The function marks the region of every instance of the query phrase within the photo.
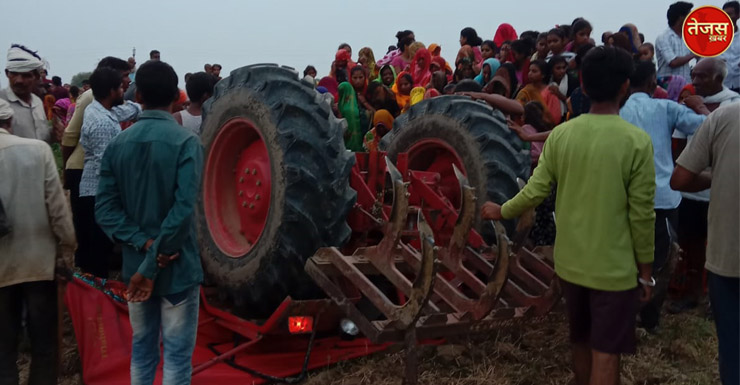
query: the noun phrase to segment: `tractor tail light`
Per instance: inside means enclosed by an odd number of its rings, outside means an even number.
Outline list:
[[[292,334],[300,334],[311,333],[313,330],[313,317],[307,316],[295,316],[288,318],[288,322],[289,332]]]

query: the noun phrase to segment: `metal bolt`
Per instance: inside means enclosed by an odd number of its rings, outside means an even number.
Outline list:
[[[254,209],[255,205],[253,203],[249,205],[250,210],[251,209]]]
[[[248,174],[250,171],[249,167],[248,169],[247,167],[244,171],[245,174]]]
[[[242,207],[246,207],[247,205],[246,201],[243,201],[242,203]]]
[[[261,186],[262,183],[259,179],[256,183],[257,186]]]
[[[257,175],[257,170],[256,168],[252,170],[252,175]]]
[[[238,194],[240,197],[244,195],[244,192],[243,191],[239,191],[239,194]]]
[[[241,177],[239,181],[241,183],[245,182],[244,181],[244,177]]]
[[[256,200],[260,200],[261,198],[260,194],[256,194],[255,199]]]

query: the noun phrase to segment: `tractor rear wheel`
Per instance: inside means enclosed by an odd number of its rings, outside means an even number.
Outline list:
[[[393,130],[382,139],[381,145],[388,153],[389,158],[395,162],[399,153],[408,153],[409,170],[439,172],[441,177],[441,190],[453,204],[457,206],[459,187],[452,168],[453,163],[466,175],[471,186],[476,188],[478,208],[487,200],[501,204],[516,195],[519,190],[517,178],[527,181],[530,173],[530,156],[515,133],[510,131],[502,114],[486,105],[465,97],[453,96],[445,96],[421,101],[394,122]],[[514,227],[514,223],[510,222],[505,224],[511,237]]]
[[[304,263],[318,248],[326,246],[341,246],[351,234],[345,218],[356,200],[356,192],[349,187],[349,176],[355,159],[343,146],[343,123],[332,115],[330,106],[309,86],[299,81],[296,70],[274,65],[253,65],[238,69],[217,84],[212,98],[204,105],[202,139],[205,149],[205,166],[202,190],[197,210],[199,236],[202,260],[208,281],[217,286],[229,297],[237,314],[257,318],[268,316],[287,295],[300,299],[310,296],[312,284],[303,269]]]

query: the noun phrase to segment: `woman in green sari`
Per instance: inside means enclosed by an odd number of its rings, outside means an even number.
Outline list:
[[[369,129],[372,122],[372,117],[375,111],[371,104],[367,101],[365,93],[368,85],[366,72],[364,68],[360,66],[355,66],[350,73],[350,81],[339,84],[338,95],[338,109],[342,117],[346,119],[348,126],[347,132],[345,134],[345,144],[346,148],[354,152],[359,152],[363,151],[363,138],[365,134]]]

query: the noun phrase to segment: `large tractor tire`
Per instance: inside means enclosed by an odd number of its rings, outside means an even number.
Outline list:
[[[529,178],[531,161],[528,151],[523,148],[523,142],[509,129],[502,113],[486,105],[461,96],[443,96],[422,101],[414,106],[406,113],[395,120],[393,130],[381,140],[381,145],[387,152],[390,159],[395,162],[399,153],[408,153],[409,169],[420,171],[435,171],[441,174],[441,183],[450,193],[448,198],[457,205],[459,187],[452,168],[453,163],[466,175],[471,186],[475,188],[478,195],[477,206],[488,200],[501,204],[516,195],[519,190],[518,178],[525,181]],[[514,229],[514,223],[510,221],[505,225],[511,237]]]
[[[291,68],[262,64],[237,69],[217,84],[212,98],[205,104],[201,138],[205,148],[205,166],[202,191],[197,210],[199,236],[202,260],[208,282],[215,285],[230,298],[236,314],[259,318],[269,315],[287,295],[300,299],[310,296],[312,284],[303,269],[305,261],[320,247],[342,245],[352,233],[345,220],[356,199],[356,192],[349,187],[349,177],[354,161],[352,154],[346,151],[343,142],[344,123],[333,116],[329,104],[308,85],[299,81],[297,72]]]

